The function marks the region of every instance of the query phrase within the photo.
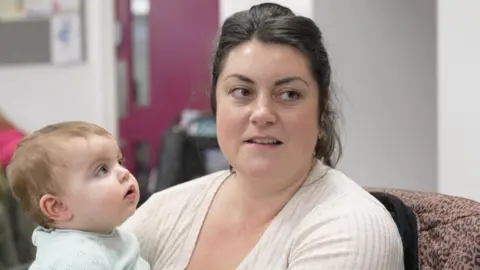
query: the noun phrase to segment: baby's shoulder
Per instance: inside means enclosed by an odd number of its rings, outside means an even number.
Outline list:
[[[32,265],[32,269],[50,269],[49,267],[53,267],[52,269],[109,269],[110,263],[106,253],[100,242],[81,234],[72,233],[70,234],[63,234],[51,239],[50,243],[37,247],[37,253],[35,261]]]

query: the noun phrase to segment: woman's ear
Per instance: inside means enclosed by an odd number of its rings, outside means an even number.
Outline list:
[[[45,194],[40,200],[39,205],[42,212],[46,216],[54,221],[66,221],[70,220],[73,216],[67,204],[59,198],[55,196],[50,194]]]

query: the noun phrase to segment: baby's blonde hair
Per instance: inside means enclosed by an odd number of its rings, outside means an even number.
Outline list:
[[[26,212],[39,226],[50,227],[54,225],[53,220],[44,215],[39,205],[40,199],[47,194],[57,194],[61,191],[60,182],[55,180],[60,179],[59,170],[65,167],[65,159],[61,153],[65,150],[62,148],[71,138],[87,138],[93,135],[112,137],[110,133],[101,127],[90,123],[78,121],[64,122],[47,126],[27,136],[19,143],[7,168],[7,178],[10,184],[13,195],[19,201]]]

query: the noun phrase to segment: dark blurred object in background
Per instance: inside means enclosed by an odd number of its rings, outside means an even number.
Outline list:
[[[156,192],[217,171],[227,169],[229,167],[219,148],[216,133],[216,124],[214,115],[203,113],[196,113],[191,111],[187,111],[180,117],[179,121],[166,130],[162,138],[156,171],[155,179],[152,179],[152,184],[149,188],[150,192]]]

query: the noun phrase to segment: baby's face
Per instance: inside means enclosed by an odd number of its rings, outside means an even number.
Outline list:
[[[117,143],[113,138],[98,136],[92,136],[87,139],[81,138],[72,139],[67,146],[70,159],[67,163],[68,172],[64,174],[67,178],[65,182],[63,199],[73,215],[72,225],[76,228],[82,230],[103,233],[107,233],[122,223],[135,212],[139,199],[139,189],[137,181],[123,165],[123,159]]]

